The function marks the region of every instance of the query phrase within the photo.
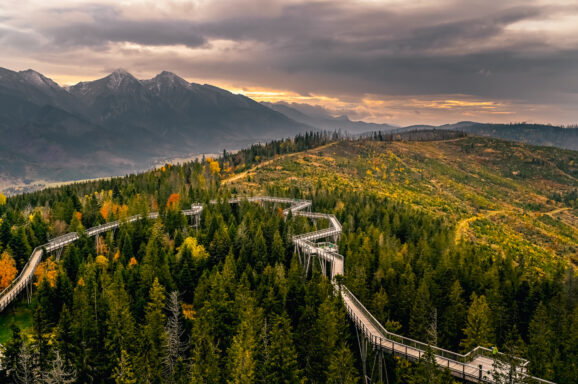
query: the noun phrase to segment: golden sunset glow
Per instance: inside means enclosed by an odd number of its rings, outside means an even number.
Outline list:
[[[0,43],[4,53],[2,66],[15,70],[35,69],[64,86],[104,77],[117,68],[123,68],[139,79],[150,79],[163,70],[171,71],[191,82],[214,85],[259,101],[306,104],[325,108],[334,116],[346,115],[353,120],[401,125],[416,124],[441,124],[463,119],[493,122],[530,121],[539,123],[570,124],[578,122],[578,74],[576,65],[578,42],[578,4],[569,0],[531,0],[512,6],[505,2],[476,3],[464,8],[449,0],[430,2],[410,2],[399,0],[357,0],[349,2],[290,0],[216,2],[208,1],[96,0],[24,1],[9,0],[0,4]]]

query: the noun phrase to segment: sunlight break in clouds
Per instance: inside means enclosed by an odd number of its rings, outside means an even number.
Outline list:
[[[575,1],[515,0],[500,2],[468,1],[467,8],[462,1],[450,0],[423,2],[361,0],[349,2],[335,1],[288,1],[266,0],[210,1],[206,0],[132,1],[101,0],[73,1],[8,0],[0,3],[0,47],[4,53],[0,66],[15,70],[32,68],[64,84],[100,78],[116,68],[125,68],[139,78],[149,78],[164,70],[172,71],[191,81],[214,84],[259,100],[310,103],[323,106],[338,114],[347,113],[351,118],[395,124],[440,123],[463,119],[498,122],[523,121],[574,123],[578,120],[578,6]]]

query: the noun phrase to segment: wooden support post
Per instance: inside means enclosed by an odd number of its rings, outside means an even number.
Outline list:
[[[26,290],[27,300],[28,304],[31,304],[32,290],[32,277],[31,279],[30,277],[29,282],[26,283]]]

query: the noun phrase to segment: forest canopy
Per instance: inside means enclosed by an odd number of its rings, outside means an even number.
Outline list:
[[[377,135],[354,142],[330,134],[311,133],[291,140],[277,141],[213,159],[163,167],[147,173],[54,188],[0,200],[0,284],[12,279],[27,261],[33,248],[56,236],[76,230],[81,238],[61,252],[47,255],[38,270],[30,306],[24,296],[0,315],[0,320],[12,318],[24,308],[30,308],[31,327],[15,321],[3,343],[1,382],[121,383],[357,383],[362,381],[356,334],[339,297],[317,265],[306,277],[292,247],[291,236],[327,226],[301,217],[284,218],[279,205],[228,204],[225,199],[236,194],[262,193],[313,200],[313,211],[334,213],[344,227],[337,245],[345,260],[345,284],[388,330],[455,351],[467,351],[476,346],[496,347],[528,359],[531,374],[563,384],[578,382],[578,287],[572,257],[549,258],[536,245],[533,249],[520,238],[511,237],[509,248],[500,253],[501,235],[489,229],[495,217],[477,217],[485,209],[478,204],[499,204],[500,194],[492,201],[483,190],[478,201],[466,195],[467,178],[456,184],[457,171],[420,157],[427,143]],[[501,185],[498,193],[518,198],[520,221],[550,231],[559,230],[560,247],[571,247],[575,238],[563,219],[543,214],[550,220],[530,213],[554,207],[572,215],[572,206],[553,198],[535,207],[517,195],[517,184],[531,183],[531,174],[542,166],[541,162],[525,163],[528,181],[497,179],[484,167],[485,178]],[[425,358],[414,364],[388,356],[386,363],[390,383],[418,383],[434,375],[436,382],[453,382],[448,373],[435,368],[435,360]],[[412,157],[428,172],[454,177],[445,190],[461,190],[462,200],[453,197],[443,206],[434,193],[420,199],[422,180],[406,174],[414,166],[397,150],[413,147]],[[159,210],[159,218],[122,224],[118,230],[101,234],[97,241],[84,233],[85,228]],[[497,152],[504,143],[487,139],[457,137],[461,149],[472,152],[480,142]],[[198,228],[180,211],[193,203],[205,203]],[[562,162],[577,154],[553,149],[550,154]],[[472,213],[476,208],[476,219],[460,230],[456,224]],[[559,190],[568,195],[577,184],[551,176],[566,187]],[[332,173],[316,176],[311,172],[323,169],[326,161],[334,165]],[[505,215],[498,224],[511,229],[509,218]],[[397,194],[384,194],[385,188],[397,188]],[[363,150],[357,158],[351,156],[351,150]],[[576,168],[564,168],[567,174],[574,174]]]

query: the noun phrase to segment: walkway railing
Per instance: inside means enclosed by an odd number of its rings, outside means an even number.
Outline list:
[[[18,275],[5,289],[0,292],[0,312],[4,310],[26,287],[32,280],[36,269],[42,258],[44,252],[51,252],[64,247],[74,242],[80,238],[78,232],[71,232],[51,239],[48,243],[39,246],[34,249],[31,256]],[[96,236],[113,229],[118,228],[121,224],[134,222],[141,219],[141,214],[132,216],[126,219],[113,221],[90,228],[85,231],[85,234],[90,237]],[[202,210],[202,206],[194,204],[190,209],[181,211],[185,216],[195,216],[200,214]],[[155,219],[159,217],[159,212],[152,212],[148,214],[148,219]]]
[[[473,382],[493,382],[487,376],[487,372],[482,372],[481,367],[469,364],[480,357],[496,358],[488,348],[477,347],[465,355],[434,346],[400,335],[388,331],[355,296],[345,285],[338,286],[334,280],[334,285],[341,293],[348,314],[357,328],[370,342],[373,348],[401,355],[408,359],[417,360],[429,349],[433,352],[439,365],[448,368],[454,375]],[[294,236],[292,240],[295,246],[318,256],[331,263],[331,278],[344,273],[344,257],[337,253],[311,241],[329,237],[338,236],[342,230],[341,224],[334,215],[319,213],[302,212],[301,210],[311,206],[311,201],[287,198],[282,198],[266,196],[257,196],[245,199],[251,201],[290,204],[290,207],[283,211],[286,216],[290,213],[311,218],[321,218],[328,219],[330,224],[329,228]],[[79,236],[75,231],[52,239],[46,244],[35,248],[30,258],[16,279],[4,290],[0,294],[0,312],[26,287],[33,277],[33,274],[45,251],[49,252],[63,247],[77,240]],[[94,236],[118,227],[124,222],[133,222],[140,219],[142,215],[134,215],[125,220],[106,223],[89,229],[84,232],[89,236]],[[196,216],[201,214],[203,206],[194,203],[190,209],[181,211],[188,216]],[[525,377],[537,383],[548,384],[555,384],[549,381],[529,376],[521,373]],[[159,217],[158,212],[150,212],[147,218],[154,219]],[[229,203],[239,203],[244,198],[233,198],[228,200]],[[518,359],[521,366],[524,370],[528,362],[523,359]],[[218,201],[212,200],[212,205]]]

